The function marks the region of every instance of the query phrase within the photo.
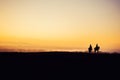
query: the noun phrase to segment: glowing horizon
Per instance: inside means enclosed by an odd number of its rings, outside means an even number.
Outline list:
[[[101,51],[110,51],[108,52],[120,51],[120,36],[119,38],[120,32],[120,10],[119,6],[120,2],[119,0],[0,0],[0,30],[0,47],[3,47],[17,49],[38,50],[75,50],[86,51],[90,44],[94,45],[93,46],[94,48],[97,43],[101,46]]]

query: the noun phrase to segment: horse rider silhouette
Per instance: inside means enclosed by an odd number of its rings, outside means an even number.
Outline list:
[[[91,53],[92,51],[92,46],[91,43],[88,49],[88,52]]]
[[[100,45],[99,47],[97,43],[95,49],[94,47],[94,52],[97,53],[98,53],[100,49]]]

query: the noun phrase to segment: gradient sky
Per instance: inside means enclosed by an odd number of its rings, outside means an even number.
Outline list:
[[[96,43],[97,43],[101,46],[101,50],[104,51],[117,51],[115,52],[120,51],[120,4],[120,0],[0,0],[0,46],[3,47],[17,49],[24,49],[33,50],[31,49],[40,50],[75,50],[86,51],[90,43],[91,44],[92,44],[94,48]]]

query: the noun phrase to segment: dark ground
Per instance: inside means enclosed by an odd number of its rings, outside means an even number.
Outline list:
[[[37,74],[42,73],[44,75],[48,74],[51,75],[53,74],[54,76],[61,72],[61,73],[65,75],[67,74],[71,75],[76,73],[77,71],[77,74],[81,73],[85,75],[89,75],[92,74],[94,75],[100,73],[98,72],[102,72],[102,76],[104,73],[105,75],[109,73],[111,74],[115,74],[115,73],[120,71],[120,54],[105,54],[107,53],[95,54],[93,52],[93,54],[78,52],[42,52],[34,53],[36,52],[30,53],[26,53],[8,52],[2,52],[4,53],[0,53],[0,71],[3,70],[3,73],[1,74],[11,74],[13,72],[15,74],[19,73],[17,72],[22,72],[22,74],[35,74],[37,71]],[[4,73],[7,69],[8,73]],[[114,73],[112,72],[110,71],[114,71]]]
[[[86,64],[116,64],[120,59],[120,54],[114,53],[115,54],[99,53],[100,54],[96,53],[91,53],[93,54],[78,52],[32,52],[28,53],[16,52],[3,52],[1,53],[0,54],[0,63],[8,63],[12,64],[10,63],[17,64],[33,64],[31,63],[40,64],[45,64],[50,65],[48,64],[52,64],[56,65],[55,64],[59,65],[66,64],[83,64],[81,63]]]
[[[97,54],[93,53],[92,54],[79,52],[38,52],[24,53],[20,52],[22,53],[12,52],[2,52],[4,53],[0,53],[0,63],[3,64],[1,63],[8,64],[12,64],[21,65],[26,64],[24,65],[29,65],[33,64],[39,66],[39,65],[42,66],[46,65],[49,66],[61,66],[70,65],[74,66],[73,65],[77,66],[81,65],[79,66],[86,65],[98,65],[102,66],[102,64],[108,65],[115,64],[113,65],[118,65],[120,62],[119,63],[120,59],[120,54],[107,54],[101,53]]]

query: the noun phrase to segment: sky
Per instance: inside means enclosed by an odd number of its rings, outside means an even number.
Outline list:
[[[31,50],[63,50],[72,51],[70,50],[86,51],[91,43],[94,48],[97,43],[98,43],[101,48],[101,51],[116,52],[120,52],[120,4],[120,0],[0,0],[0,47],[10,48],[15,49],[22,49],[30,51]]]

